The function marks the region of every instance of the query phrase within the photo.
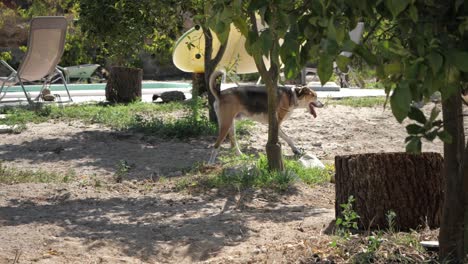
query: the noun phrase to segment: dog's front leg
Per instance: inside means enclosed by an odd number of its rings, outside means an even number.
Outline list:
[[[302,154],[300,150],[298,149],[297,148],[292,140],[283,132],[281,128],[279,128],[279,135],[282,139],[286,141],[289,146],[290,146],[292,150],[295,155],[299,155]]]

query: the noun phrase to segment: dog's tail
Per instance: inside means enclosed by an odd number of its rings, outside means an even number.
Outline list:
[[[216,81],[219,76],[223,75],[224,74],[220,71],[216,71],[211,74],[209,84],[209,88],[211,92],[217,101],[219,101],[220,95],[220,89],[219,91],[216,87]]]

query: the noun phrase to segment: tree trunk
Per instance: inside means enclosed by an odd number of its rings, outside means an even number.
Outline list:
[[[463,188],[464,184],[463,173],[463,161],[465,141],[464,136],[461,97],[457,94],[443,101],[443,110],[444,130],[448,132],[452,137],[452,144],[444,143],[444,175],[446,183],[446,188],[445,201],[443,209],[443,217],[439,235],[440,249],[440,258],[441,262],[462,263],[465,256],[464,251],[464,197]]]
[[[135,68],[119,67],[112,67],[111,70],[110,77],[107,83],[105,92],[106,96],[106,100],[113,103],[127,103],[139,100],[141,100],[142,94],[142,79],[143,73],[142,69]]]
[[[342,156],[335,156],[336,178],[336,218],[341,217],[342,209],[340,205],[346,203],[351,195],[355,197],[355,203],[353,207],[360,217],[359,227],[363,229],[388,227],[388,222],[386,216],[390,210],[396,212],[395,228],[402,230],[413,229],[427,225],[431,228],[439,228],[442,212],[443,192],[444,180],[442,176],[443,159],[439,153],[423,153],[419,155],[404,153],[379,153],[377,154],[362,154]]]
[[[205,87],[205,77],[204,73],[193,73],[192,78],[192,98],[194,98],[199,96],[205,91],[208,89]]]
[[[210,29],[202,26],[203,31],[205,39],[205,47],[204,62],[205,70],[204,74],[205,78],[205,85],[206,89],[209,89],[209,80],[211,75],[215,70],[222,57],[223,56],[227,46],[227,43],[221,44],[218,51],[214,57],[213,54],[213,48],[212,44],[213,42],[213,38]],[[209,91],[208,95],[209,113],[209,120],[214,123],[217,123],[217,118],[216,113],[213,106],[215,99],[213,95]]]
[[[265,80],[267,90],[268,100],[268,118],[269,122],[268,131],[268,139],[266,147],[266,152],[268,161],[269,169],[271,170],[284,171],[284,166],[282,156],[282,152],[281,145],[279,141],[279,126],[278,117],[276,109],[278,104],[277,91],[278,91],[277,78],[271,78],[270,76],[269,81]]]

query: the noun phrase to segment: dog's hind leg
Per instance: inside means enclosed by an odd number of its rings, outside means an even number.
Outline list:
[[[229,131],[229,137],[231,144],[231,148],[235,148],[237,155],[242,155],[242,153],[239,147],[238,143],[236,139],[235,126],[235,124],[234,121]]]
[[[286,143],[290,146],[292,150],[295,155],[300,155],[301,153],[301,152],[295,145],[291,138],[290,138],[283,132],[281,128],[279,128],[279,135],[282,139],[286,141]]]
[[[219,132],[218,137],[214,145],[214,148],[211,155],[209,162],[209,164],[213,164],[215,161],[217,154],[218,154],[221,143],[223,142],[230,130],[232,123],[233,122],[228,123],[224,122],[221,121],[224,120],[231,120],[234,118],[233,117],[230,119],[224,119],[218,118],[219,128]]]

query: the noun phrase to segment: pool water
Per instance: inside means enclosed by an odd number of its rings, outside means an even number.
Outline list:
[[[178,88],[191,88],[191,83],[159,82],[143,82],[142,85],[142,89],[157,89]],[[94,84],[67,84],[69,91],[79,90],[83,91],[84,90],[105,90],[106,83],[98,83]],[[26,90],[29,92],[39,92],[43,85],[25,85]],[[64,91],[65,89],[63,84],[51,84],[51,90],[58,91]],[[8,89],[8,92],[22,92],[21,86],[13,86]]]

